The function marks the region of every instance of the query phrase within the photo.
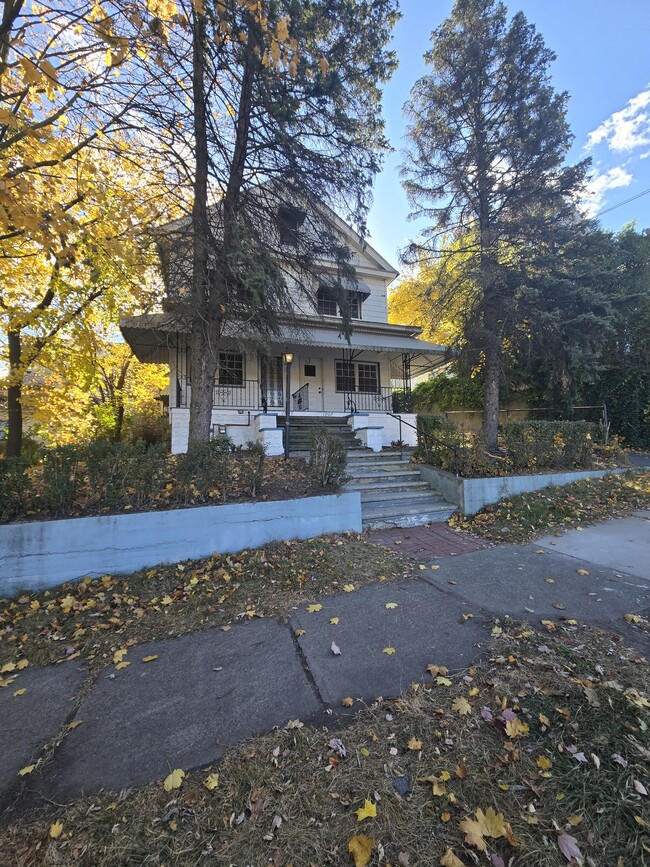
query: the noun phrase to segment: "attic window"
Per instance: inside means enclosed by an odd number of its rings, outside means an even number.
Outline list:
[[[298,237],[299,229],[303,219],[303,215],[297,208],[289,206],[282,206],[278,208],[277,222],[280,240],[281,245],[296,247],[298,243]]]

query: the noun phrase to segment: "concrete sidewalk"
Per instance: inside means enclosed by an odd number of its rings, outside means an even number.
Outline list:
[[[105,788],[117,790],[161,778],[175,768],[190,769],[216,761],[233,744],[294,720],[321,722],[345,712],[340,699],[351,696],[356,703],[398,695],[414,681],[423,681],[427,664],[436,663],[460,671],[479,658],[490,632],[485,628],[493,617],[507,615],[539,624],[540,619],[575,619],[614,630],[642,652],[648,652],[648,640],[624,621],[623,614],[650,611],[650,576],[609,568],[613,548],[587,544],[593,561],[578,560],[587,531],[540,544],[486,548],[418,560],[426,569],[416,569],[414,580],[376,583],[355,591],[318,600],[316,610],[307,606],[295,611],[286,625],[267,618],[236,626],[227,632],[217,629],[130,648],[130,666],[117,672],[111,665],[81,694],[86,672],[75,662],[21,672],[15,687],[28,687],[26,694],[14,699],[11,688],[0,690],[0,799],[9,804],[22,784],[28,796],[41,794],[58,802]],[[650,521],[643,516],[601,524],[595,531],[599,538],[642,549],[650,539]],[[65,728],[65,736],[51,752],[51,759],[22,779],[17,770],[38,760],[43,748]],[[384,541],[393,545],[407,529]],[[144,665],[140,660],[148,655],[158,658]],[[417,537],[418,553],[428,544]]]

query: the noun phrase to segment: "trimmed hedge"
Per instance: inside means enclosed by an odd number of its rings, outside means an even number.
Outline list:
[[[162,444],[148,444],[142,440],[132,443],[95,442],[87,446],[65,446],[43,450],[31,466],[25,459],[0,458],[0,523],[35,517],[61,518],[133,510],[141,510],[225,501],[236,472],[240,494],[242,486],[246,494],[257,497],[264,482],[265,452],[263,445],[250,441],[247,450],[234,453],[230,440],[223,438],[211,442],[194,445],[185,455],[170,456]]]
[[[606,447],[599,444],[601,430],[599,425],[583,421],[510,421],[501,426],[499,433],[500,454],[494,455],[487,451],[481,434],[467,433],[459,429],[449,420],[435,416],[418,416],[418,456],[426,462],[455,473],[457,468],[461,476],[468,478],[485,476],[490,477],[521,473],[578,470],[589,470],[596,466],[615,466],[625,462],[625,457],[616,438]]]

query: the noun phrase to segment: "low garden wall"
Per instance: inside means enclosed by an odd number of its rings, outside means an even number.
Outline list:
[[[209,556],[213,553],[234,553],[276,541],[310,538],[327,533],[360,532],[362,527],[360,497],[358,491],[338,494],[277,501],[201,506],[163,511],[8,524],[0,526],[0,597],[6,597],[23,590],[41,590],[87,576],[127,573],[159,564]]]
[[[461,478],[445,470],[425,464],[417,464],[423,479],[437,488],[448,501],[458,504],[459,510],[466,515],[472,515],[479,511],[483,506],[495,503],[510,496],[539,490],[547,487],[567,485],[588,478],[596,478],[625,472],[627,468],[617,468],[587,471],[566,471],[525,475],[476,478]]]

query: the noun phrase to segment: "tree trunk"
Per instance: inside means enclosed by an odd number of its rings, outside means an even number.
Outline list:
[[[499,398],[500,376],[500,355],[498,347],[493,340],[489,340],[485,350],[485,396],[483,430],[484,439],[488,450],[495,453],[498,451]]]
[[[499,410],[500,402],[501,350],[501,338],[498,308],[500,302],[495,265],[490,255],[482,254],[481,265],[483,288],[483,346],[485,365],[485,392],[483,434],[487,449],[495,453],[499,451],[498,440]]]
[[[209,246],[209,225],[207,201],[209,156],[208,151],[205,84],[205,52],[206,24],[205,17],[195,9],[193,27],[193,110],[195,153],[194,197],[192,215],[193,270],[192,277],[192,327],[190,341],[191,396],[188,445],[209,441],[210,434],[214,379],[218,354],[214,344],[218,339],[218,333],[210,334],[212,319],[209,314],[210,288],[208,284]]]
[[[10,330],[8,334],[9,370],[8,403],[8,434],[6,452],[6,457],[21,457],[23,427],[22,404],[21,339],[20,331]]]

